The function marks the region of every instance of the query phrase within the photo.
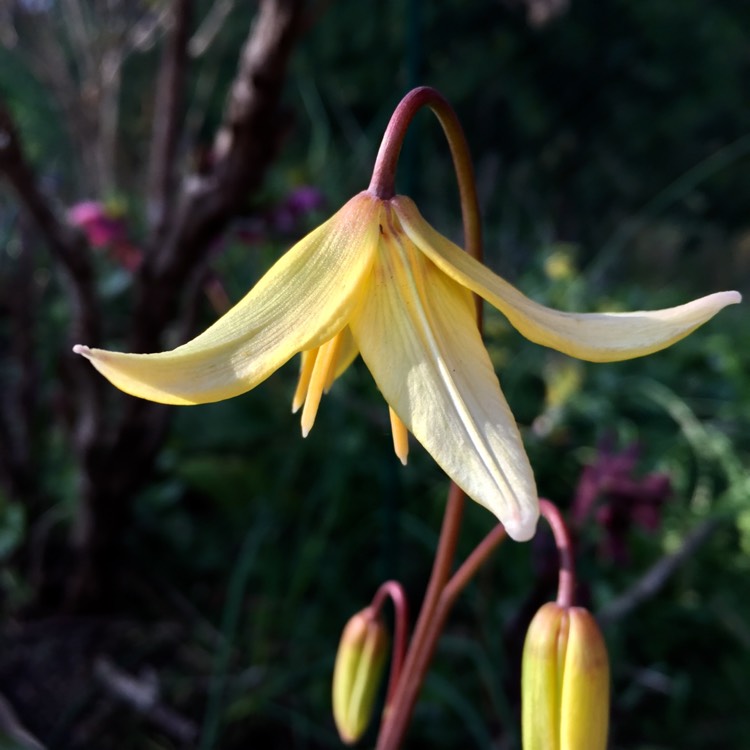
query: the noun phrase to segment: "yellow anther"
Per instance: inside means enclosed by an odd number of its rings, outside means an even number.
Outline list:
[[[301,418],[302,432],[303,438],[308,435],[314,423],[322,395],[330,376],[331,382],[333,378],[330,374],[334,369],[337,352],[336,336],[320,347],[311,373]]]
[[[301,358],[300,373],[297,386],[294,394],[292,406],[292,414],[296,413],[301,407],[304,404],[311,376],[315,363],[319,349],[314,349],[302,352]]]
[[[409,448],[408,431],[405,425],[389,405],[389,412],[394,449],[397,456],[404,466],[407,463]]]

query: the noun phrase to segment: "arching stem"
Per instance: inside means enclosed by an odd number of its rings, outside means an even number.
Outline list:
[[[374,596],[370,606],[375,615],[379,614],[386,599],[390,598],[394,607],[394,620],[393,651],[386,702],[386,706],[391,700],[401,676],[406,650],[408,644],[409,618],[408,600],[400,583],[389,579],[381,585]]]
[[[452,482],[429,583],[395,691],[389,686],[388,701],[384,712],[377,746],[378,750],[394,750],[400,746],[406,731],[447,611],[436,629],[438,609],[452,569],[465,500],[464,492]],[[464,132],[452,107],[440,93],[430,87],[419,87],[408,93],[398,105],[389,122],[378,152],[369,191],[385,201],[394,197],[396,168],[406,132],[416,113],[423,107],[429,107],[439,120],[449,145],[457,178],[461,204],[465,250],[481,262],[483,255],[481,220],[472,163]],[[482,329],[481,302],[476,298],[477,326]]]
[[[448,142],[458,183],[463,221],[465,251],[481,262],[483,253],[481,221],[473,167],[468,146],[463,129],[454,110],[445,98],[436,90],[430,87],[419,87],[409,92],[401,101],[391,117],[380,145],[368,191],[385,200],[394,197],[397,164],[407,130],[417,112],[424,107],[431,109],[439,121]]]
[[[559,557],[559,574],[557,604],[563,607],[568,608],[574,605],[576,583],[574,558],[570,533],[559,509],[549,500],[543,498],[539,500],[541,514],[551,527]]]

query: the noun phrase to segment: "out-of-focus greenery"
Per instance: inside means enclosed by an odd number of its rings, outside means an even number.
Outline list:
[[[475,156],[487,238],[487,262],[536,299],[564,309],[638,309],[666,306],[723,288],[746,288],[750,261],[750,109],[748,97],[750,5],[739,0],[711,4],[694,0],[572,0],[570,10],[541,28],[530,27],[519,4],[490,1],[333,3],[301,41],[285,97],[296,121],[262,199],[270,204],[301,183],[321,188],[332,210],[365,185],[388,114],[409,87],[423,82],[438,87],[456,106]],[[178,410],[153,484],[137,498],[122,565],[132,577],[134,594],[118,617],[145,628],[141,645],[121,657],[121,667],[148,664],[159,624],[178,623],[182,646],[168,659],[155,656],[165,701],[201,724],[201,747],[338,747],[329,708],[329,681],[340,628],[387,576],[402,579],[416,611],[435,547],[448,483],[416,444],[405,469],[392,455],[385,407],[361,361],[325,397],[314,430],[304,441],[289,406],[297,372],[291,364],[251,393],[224,403]],[[593,523],[579,532],[581,586],[594,611],[604,611],[702,522],[715,517],[718,527],[656,595],[605,627],[613,668],[612,749],[746,748],[750,734],[747,681],[750,670],[750,478],[750,336],[744,308],[732,308],[673,349],[636,361],[607,365],[578,364],[522,340],[496,312],[488,311],[487,340],[506,395],[520,422],[542,494],[568,508],[583,465],[595,460],[601,439],[641,446],[640,472],[667,471],[675,489],[656,532],[632,531],[627,564],[613,564],[596,553],[600,532]],[[409,748],[518,748],[518,670],[523,623],[553,589],[534,584],[544,543],[504,546],[464,594],[446,631],[415,715]],[[76,498],[63,436],[39,424],[35,450],[50,506],[39,510],[0,501],[0,548],[6,615],[12,618],[33,585],[28,566],[14,563],[13,552],[32,544],[34,528],[53,535],[68,523]],[[60,201],[107,197],[80,195],[51,104],[12,50],[0,55],[0,85],[10,98],[30,154]],[[448,153],[436,124],[419,115],[400,176],[429,218],[447,235],[460,237],[460,217]],[[188,123],[197,142],[217,124],[249,12],[239,7],[209,55],[194,71]],[[152,89],[155,55],[144,53],[128,63],[122,98],[123,128],[136,171],[148,154],[145,96]],[[269,236],[252,246],[229,240],[214,265],[233,299],[238,299],[291,240]],[[43,391],[48,400],[55,396],[54,351],[67,314],[42,252],[36,260],[43,285],[38,341],[46,351]],[[115,345],[130,304],[128,276],[101,258],[101,289],[112,297],[108,331]],[[173,747],[137,719],[91,747]],[[488,513],[470,505],[459,550],[465,556],[493,524]],[[66,747],[66,732],[81,702],[50,722],[51,747]],[[143,207],[125,180],[122,191],[136,239]],[[13,208],[1,206],[7,233]]]

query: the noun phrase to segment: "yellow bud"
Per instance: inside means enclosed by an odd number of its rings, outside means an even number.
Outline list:
[[[361,738],[369,724],[386,662],[388,647],[388,636],[385,626],[379,617],[375,617],[368,608],[352,616],[344,629],[338,649],[333,676],[332,697],[334,718],[341,740],[347,744],[353,744]]]
[[[530,624],[524,647],[522,671],[522,730],[524,750],[606,750],[609,710],[609,666],[605,642],[593,616],[581,607],[566,608],[549,602],[539,610]]]

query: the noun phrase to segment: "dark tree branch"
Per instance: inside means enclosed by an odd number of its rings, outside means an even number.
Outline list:
[[[238,72],[232,86],[223,124],[217,137],[213,155],[214,165],[210,174],[190,176],[185,182],[171,227],[157,253],[150,253],[142,267],[138,286],[131,345],[133,351],[152,351],[160,347],[161,333],[175,320],[181,291],[194,273],[201,273],[212,243],[235,214],[241,210],[249,194],[260,186],[268,167],[276,156],[287,125],[287,119],[281,108],[281,92],[289,60],[303,14],[304,0],[263,0],[241,55]]]
[[[9,112],[0,100],[0,175],[6,179],[16,194],[20,203],[35,223],[53,255],[61,266],[72,309],[71,339],[96,342],[100,341],[99,308],[95,290],[95,279],[88,247],[82,235],[59,220],[39,188],[34,174],[23,153],[17,129]],[[80,449],[85,452],[91,449],[100,431],[102,412],[102,382],[91,369],[76,363],[78,408],[78,418],[75,431],[75,440]]]
[[[36,223],[48,246],[66,272],[72,295],[74,315],[74,336],[95,342],[99,341],[99,330],[96,299],[94,291],[94,276],[87,244],[80,233],[58,220],[47,200],[38,187],[35,176],[23,153],[17,129],[9,112],[0,99],[0,175],[4,176],[16,194],[20,203]]]
[[[162,69],[151,155],[153,162],[148,196],[155,210],[151,232],[143,262],[135,278],[135,299],[130,348],[135,351],[154,351],[171,329],[183,334],[200,288],[212,242],[260,185],[279,148],[288,120],[281,107],[281,94],[289,60],[303,15],[304,0],[261,0],[258,14],[245,43],[208,173],[192,176],[185,181],[177,201],[171,201],[176,175],[175,161],[185,84],[187,35],[193,0],[174,0],[175,24],[169,38]],[[166,434],[170,410],[162,405],[145,402],[107,388],[110,411],[104,409],[104,381],[87,362],[71,357],[62,361],[62,371],[76,406],[72,427],[80,475],[78,514],[72,536],[74,572],[67,578],[63,604],[68,611],[101,611],[116,605],[121,568],[118,544],[129,518],[132,497],[148,480]],[[71,333],[75,343],[98,344],[100,312],[90,254],[83,236],[58,219],[39,187],[22,151],[16,127],[0,101],[0,175],[8,180],[24,209],[31,216],[64,274],[73,311]]]
[[[72,311],[70,333],[72,340],[68,344],[83,340],[98,342],[100,338],[100,312],[89,248],[83,236],[57,218],[46,197],[39,188],[34,174],[24,155],[17,129],[9,112],[0,101],[0,176],[4,177],[14,191],[22,208],[33,221],[49,249],[53,259],[60,268]],[[63,373],[67,374],[68,395],[74,405],[74,419],[70,426],[73,444],[81,469],[79,476],[80,516],[74,535],[74,544],[86,537],[79,532],[86,529],[92,508],[98,505],[97,498],[103,493],[108,494],[110,488],[104,483],[99,483],[101,468],[109,463],[101,460],[106,453],[107,436],[105,429],[104,391],[102,379],[91,368],[69,356],[61,362]],[[81,558],[87,557],[86,543],[80,542],[78,551]]]
[[[130,347],[134,351],[152,351],[158,348],[171,325],[184,334],[183,313],[193,307],[192,300],[201,291],[199,283],[213,241],[242,206],[250,193],[259,187],[280,145],[284,119],[279,107],[287,66],[304,6],[303,0],[264,0],[243,51],[238,72],[232,88],[212,173],[187,178],[178,205],[172,207],[164,225],[168,231],[160,238],[155,232],[136,280],[136,296]],[[85,469],[89,492],[83,494],[78,535],[83,560],[87,562],[70,588],[69,609],[80,609],[82,602],[102,600],[101,581],[113,579],[117,559],[111,550],[128,518],[130,498],[148,478],[165,435],[170,412],[168,408],[122,395],[120,418],[108,445]]]
[[[18,242],[19,252],[8,273],[0,275],[0,316],[7,319],[7,325],[2,328],[7,334],[7,339],[0,338],[0,477],[10,497],[18,501],[29,500],[34,494],[34,473],[32,463],[32,423],[36,408],[38,381],[38,370],[34,337],[35,332],[36,292],[33,278],[34,264],[27,222],[17,220],[15,230]],[[4,362],[16,364],[4,367]]]
[[[193,0],[174,0],[172,8],[172,24],[166,40],[155,97],[153,131],[149,164],[149,181],[147,193],[147,212],[152,233],[152,243],[156,248],[161,243],[176,192],[177,150],[184,107],[188,56],[187,50],[193,10]]]

